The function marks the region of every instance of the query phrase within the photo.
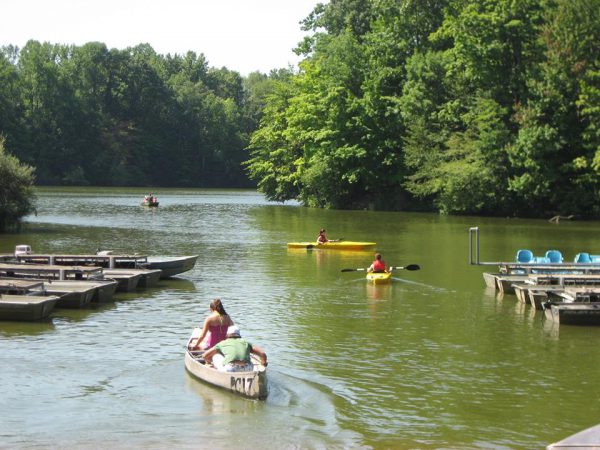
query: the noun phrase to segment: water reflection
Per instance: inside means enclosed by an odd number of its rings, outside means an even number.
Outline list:
[[[185,387],[202,399],[202,407],[197,411],[200,415],[223,414],[232,410],[232,403],[236,403],[236,410],[240,410],[239,406],[244,404],[249,405],[252,401],[245,401],[231,393],[202,381],[195,378],[186,371],[185,376]]]
[[[385,300],[390,300],[392,293],[392,283],[382,284],[379,285],[365,281],[366,287],[367,299],[368,299],[375,303]]]
[[[19,336],[33,336],[47,333],[52,331],[55,329],[54,318],[51,316],[40,321],[32,322],[8,321],[0,321],[0,336],[9,338]]]
[[[543,321],[543,327],[544,335],[553,340],[559,340],[560,334],[559,335],[560,328],[560,324],[559,324],[552,320],[548,320],[544,318]]]

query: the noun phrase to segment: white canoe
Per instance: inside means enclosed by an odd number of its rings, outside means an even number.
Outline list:
[[[264,399],[268,394],[266,369],[260,362],[259,358],[255,355],[251,355],[252,361],[254,365],[253,371],[241,372],[226,372],[217,370],[211,366],[206,365],[201,357],[203,351],[190,351],[189,346],[191,340],[196,338],[201,332],[200,328],[195,328],[186,346],[185,362],[185,366],[188,372],[196,378],[211,384],[241,395],[251,398]]]
[[[547,450],[570,449],[580,449],[597,450],[600,446],[600,425],[596,425],[568,437],[558,442],[551,444],[546,447]]]

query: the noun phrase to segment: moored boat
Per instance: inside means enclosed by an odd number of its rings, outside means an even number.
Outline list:
[[[266,373],[266,369],[260,362],[259,358],[254,355],[251,355],[254,370],[245,372],[228,372],[220,371],[206,364],[202,357],[202,351],[194,351],[190,350],[190,342],[198,337],[201,332],[200,328],[194,328],[191,336],[186,346],[185,361],[185,366],[187,371],[196,378],[216,386],[246,397],[258,399],[264,399],[268,394],[268,390]]]
[[[32,264],[17,263],[13,264],[5,263],[0,263],[0,276],[6,277],[29,278],[51,280],[80,280],[103,279],[104,276],[100,267],[77,266],[62,266],[54,265]]]
[[[600,325],[600,302],[590,303],[577,302],[569,303],[560,303],[548,302],[544,307],[544,312],[547,319],[560,324],[597,326]]]
[[[17,278],[6,278],[2,277],[0,280],[0,292],[8,294],[45,295],[60,297],[55,308],[82,308],[87,306],[92,302],[103,302],[112,301],[118,282],[111,280],[48,280]]]
[[[46,265],[95,266],[106,269],[139,269],[142,276],[140,286],[147,287],[155,285],[157,281],[155,277],[157,270],[161,270],[160,278],[169,278],[192,269],[199,255],[183,256],[148,256],[136,254],[116,254],[110,250],[98,251],[95,255],[87,254],[40,254],[34,253],[15,257],[19,262]],[[146,269],[145,273],[140,271]]]
[[[39,320],[47,317],[53,310],[59,298],[55,296],[25,295],[14,295],[0,294],[0,320],[29,321]]]
[[[162,274],[162,270],[158,269],[103,269],[104,273],[107,278],[111,278],[116,279],[116,276],[129,274],[133,276],[139,276],[136,286],[140,288],[144,288],[153,287],[157,285],[160,279]]]
[[[117,291],[122,292],[130,292],[136,289],[142,277],[141,273],[130,272],[126,269],[103,269],[103,272],[107,280],[108,279],[112,279],[117,281]]]
[[[296,242],[288,243],[287,247],[291,249],[297,248],[312,249],[316,248],[320,249],[337,250],[355,250],[353,251],[371,250],[375,247],[376,243],[372,242],[341,241],[334,242],[330,241],[322,244],[318,244],[317,242]]]
[[[158,269],[162,270],[160,277],[162,279],[169,278],[184,272],[191,270],[194,266],[199,255],[192,255],[190,256],[180,256],[148,257],[147,261],[144,265],[145,268],[153,270]]]

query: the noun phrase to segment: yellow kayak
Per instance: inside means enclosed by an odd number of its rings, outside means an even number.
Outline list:
[[[371,272],[366,275],[366,277],[367,281],[372,283],[375,284],[381,284],[388,283],[391,281],[391,277],[392,273],[390,272]]]
[[[372,242],[339,241],[341,242],[327,242],[323,244],[318,244],[315,242],[302,242],[288,243],[287,246],[289,248],[320,249],[343,250],[371,250],[375,247],[376,243]]]

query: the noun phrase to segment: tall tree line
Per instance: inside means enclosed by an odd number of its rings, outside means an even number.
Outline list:
[[[280,201],[295,198],[310,206],[340,208],[368,208],[398,210],[434,210],[450,214],[545,216],[572,214],[583,217],[600,217],[600,0],[333,0],[317,7],[303,23],[304,29],[314,31],[295,50],[304,57],[300,72],[277,82],[267,101],[259,128],[250,139],[251,159],[246,163],[252,178],[269,198]]]
[[[210,68],[204,56],[189,52],[184,55],[158,55],[147,43],[122,50],[108,49],[104,43],[91,42],[82,46],[65,45],[29,41],[22,49],[7,45],[0,49],[0,136],[5,136],[5,149],[26,165],[35,166],[36,184],[57,185],[243,187],[252,186],[241,163],[249,157],[246,150],[250,133],[256,129],[272,80],[286,76],[287,70],[274,71],[269,76],[255,72],[244,78],[233,70]]]

